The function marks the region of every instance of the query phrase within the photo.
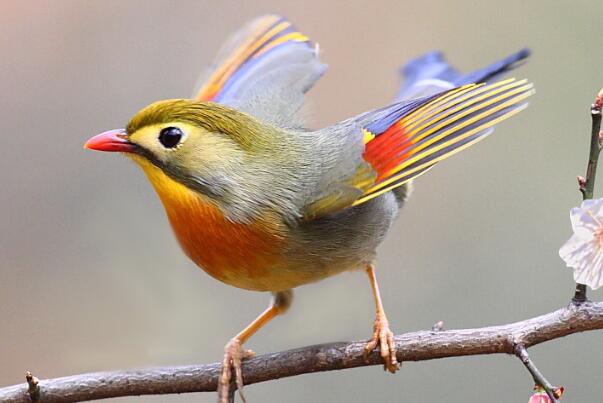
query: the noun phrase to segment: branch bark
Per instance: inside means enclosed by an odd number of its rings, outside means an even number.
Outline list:
[[[526,348],[575,333],[603,328],[603,302],[594,303],[587,301],[580,304],[574,304],[550,313],[515,323],[481,328],[443,331],[418,331],[395,336],[399,361],[421,361],[448,357],[502,353],[515,354],[518,344]],[[124,396],[215,391],[220,370],[220,363],[124,371],[91,373],[38,381],[37,388],[40,402],[51,403],[85,401]],[[306,347],[277,353],[258,356],[245,361],[243,365],[243,374],[245,385],[308,373],[336,370],[372,365],[383,365],[378,351],[372,352],[367,363],[363,359],[363,351],[366,341],[333,343]],[[7,403],[31,403],[28,383],[0,389],[0,401]]]
[[[603,89],[597,95],[594,102],[591,106],[590,112],[591,116],[591,138],[588,163],[587,164],[586,177],[578,177],[579,189],[583,196],[583,200],[592,199],[594,194],[594,189],[597,167],[600,154],[603,147],[603,141],[601,129],[603,102]],[[576,283],[573,300],[574,303],[581,303],[587,300],[587,289],[585,284]]]

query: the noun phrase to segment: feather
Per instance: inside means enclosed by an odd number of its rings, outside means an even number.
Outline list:
[[[533,92],[532,84],[511,79],[489,85],[471,84],[429,98],[396,104],[392,105],[385,116],[381,110],[376,120],[366,125],[365,129],[373,135],[366,144],[364,158],[378,174],[375,182],[353,205],[360,204],[404,184],[422,174],[438,162],[451,156],[484,138],[490,133],[489,128],[524,109],[527,105],[525,101]],[[392,117],[400,118],[390,125]],[[370,120],[370,116],[364,116],[363,120]]]
[[[195,97],[198,100],[219,102],[223,89],[242,67],[251,62],[265,50],[271,46],[274,42],[287,35],[293,30],[292,24],[277,15],[266,15],[253,20],[233,35],[220,51],[214,64],[214,68],[210,70],[207,78]],[[296,39],[307,40],[307,38],[300,34]]]
[[[396,100],[409,99],[432,95],[441,91],[468,84],[488,82],[495,79],[502,74],[515,68],[529,57],[530,53],[529,49],[523,49],[478,70],[463,74],[448,63],[441,52],[435,51],[427,53],[408,62],[400,69],[400,73],[404,80],[396,96]]]
[[[211,101],[227,105],[252,115],[262,121],[284,128],[299,128],[305,125],[296,114],[304,102],[304,95],[325,72],[326,66],[318,61],[318,48],[308,37],[301,33],[286,18],[276,15],[266,15],[252,21],[233,35],[219,54],[213,66],[205,76],[202,87],[195,95],[196,100]]]
[[[201,101],[211,101],[235,107],[268,121],[283,120],[282,114],[291,119],[303,101],[303,95],[324,72],[326,67],[318,61],[317,48],[308,37],[300,32],[286,18],[276,15],[265,15],[254,20],[236,32],[230,40],[225,44],[196,94],[194,98]]]
[[[321,164],[328,164],[328,174],[323,177],[318,187],[320,191],[313,194],[305,205],[304,219],[312,219],[341,211],[352,206],[357,206],[397,188],[402,200],[407,191],[400,187],[431,169],[436,163],[450,157],[483,139],[491,132],[494,125],[523,110],[527,105],[526,99],[533,94],[533,86],[525,80],[510,79],[490,84],[468,84],[435,95],[417,99],[401,101],[363,114],[312,134],[321,143],[328,144],[328,151]]]

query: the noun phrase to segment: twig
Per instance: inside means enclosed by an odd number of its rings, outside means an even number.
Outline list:
[[[27,370],[26,375],[26,381],[28,385],[28,389],[27,392],[31,401],[35,402],[39,401],[40,394],[39,381],[37,377],[33,376],[31,372]]]
[[[433,325],[431,329],[433,332],[437,332],[445,330],[444,329],[444,322],[440,320]]]
[[[555,392],[558,388],[554,387],[544,376],[538,369],[533,362],[530,357],[526,349],[523,345],[519,344],[515,348],[515,354],[521,361],[528,370],[531,373],[535,383],[543,388],[553,403],[558,402],[556,393]]]
[[[586,173],[585,177],[578,177],[579,190],[582,194],[584,200],[593,198],[597,166],[600,153],[603,146],[603,141],[600,130],[601,126],[603,102],[603,90],[598,93],[596,98],[590,109],[592,125],[591,126],[591,138],[589,156]],[[586,285],[582,284],[576,284],[574,296],[572,300],[575,304],[579,304],[587,300],[586,289]]]
[[[601,121],[602,117],[601,110],[603,106],[603,94],[600,93],[592,105],[590,110],[592,123],[591,126],[591,138],[589,156],[587,167],[586,176],[579,181],[579,190],[581,191],[584,200],[593,198],[595,180],[596,176],[597,165],[602,145],[600,134]]]
[[[402,361],[418,361],[449,357],[499,353],[514,354],[516,345],[528,347],[579,332],[603,328],[603,302],[595,303],[587,301],[578,306],[572,305],[541,316],[510,324],[474,329],[435,331],[428,330],[404,334],[395,337],[398,359]],[[83,401],[124,396],[215,391],[220,370],[220,363],[200,365],[85,374],[39,381],[40,401],[47,403]],[[245,385],[308,373],[359,367],[367,365],[383,365],[378,351],[372,352],[367,363],[363,359],[364,342],[342,342],[314,346],[259,356],[246,360],[243,365],[243,374]],[[30,403],[27,385],[16,385],[0,389],[0,401],[7,403]]]

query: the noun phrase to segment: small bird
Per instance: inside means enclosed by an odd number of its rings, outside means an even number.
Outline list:
[[[410,192],[410,182],[441,161],[485,138],[496,124],[524,109],[534,86],[522,79],[491,82],[492,78],[511,69],[530,54],[526,49],[465,76],[451,67],[437,51],[409,62],[402,71],[406,79],[395,102],[319,130],[307,129],[299,113],[305,94],[327,69],[318,59],[318,47],[283,17],[267,14],[248,23],[225,45],[194,98],[162,100],[140,110],[123,129],[107,131],[88,140],[84,148],[124,153],[142,168],[162,202],[177,239],[186,255],[212,277],[238,288],[273,293],[270,306],[226,344],[218,390],[220,402],[226,402],[233,375],[239,392],[244,388],[240,362],[250,354],[241,346],[266,323],[289,308],[295,287],[320,280],[345,271],[364,270],[368,276],[374,298],[376,313],[372,337],[365,347],[365,356],[378,348],[386,369],[393,373],[399,368],[394,339],[380,296],[374,265],[377,246],[382,242]]]

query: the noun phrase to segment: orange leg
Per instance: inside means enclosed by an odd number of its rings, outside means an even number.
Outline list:
[[[229,399],[230,385],[234,369],[236,384],[242,400],[246,401],[242,392],[243,386],[241,363],[244,358],[249,358],[254,354],[251,350],[243,351],[242,346],[249,338],[276,316],[285,312],[290,306],[292,299],[292,290],[275,293],[270,306],[244,329],[235,336],[226,344],[224,357],[222,365],[222,372],[219,381],[218,387],[219,403],[228,403]]]
[[[371,340],[366,344],[364,352],[366,361],[370,353],[378,346],[380,347],[380,354],[384,361],[384,368],[394,374],[399,368],[399,364],[396,357],[396,350],[393,333],[390,329],[389,324],[383,306],[373,264],[365,268],[372,288],[376,309],[376,318],[374,324],[374,333]]]

